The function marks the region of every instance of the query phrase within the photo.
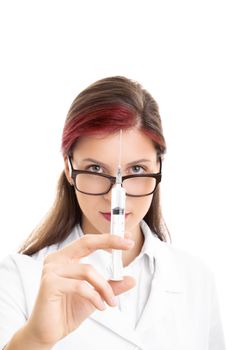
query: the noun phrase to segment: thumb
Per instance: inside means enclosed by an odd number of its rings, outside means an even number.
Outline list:
[[[125,276],[124,275],[123,280],[119,281],[113,281],[111,280],[107,282],[111,285],[111,286],[115,295],[118,295],[123,293],[129,290],[135,286],[136,284],[136,282],[134,278],[130,276]]]

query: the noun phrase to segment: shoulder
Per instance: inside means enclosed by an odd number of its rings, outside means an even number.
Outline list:
[[[38,275],[40,275],[42,270],[44,258],[49,254],[62,248],[78,238],[77,227],[75,227],[71,232],[69,236],[63,242],[46,247],[40,250],[36,253],[31,256],[25,255],[26,254],[16,253],[10,254],[0,261],[0,276],[8,276],[8,278],[13,278],[14,275],[16,278],[20,278],[22,282],[26,279],[30,280],[29,275],[33,280],[34,276],[38,279]]]
[[[68,236],[65,240],[59,243],[54,244],[50,246],[47,246],[31,256],[33,259],[34,260],[39,261],[43,261],[44,259],[47,255],[63,248],[74,241],[75,240],[80,238],[80,229],[79,225],[78,225],[74,227]]]
[[[173,285],[174,288],[185,289],[194,287],[195,288],[200,284],[204,287],[209,289],[214,283],[214,276],[210,266],[207,265],[201,258],[183,250],[167,242],[161,241],[156,234],[151,231],[148,226],[143,224],[142,227],[143,230],[147,235],[150,234],[150,252],[154,257],[155,259],[157,276],[161,277],[163,281],[166,280],[166,284]]]
[[[41,271],[41,266],[42,266],[40,262],[35,260],[31,257],[23,254],[15,253],[9,255],[3,259],[0,263],[0,274],[1,278],[5,277],[6,278],[17,279],[21,281],[25,278],[26,275],[31,277],[33,280],[34,273],[37,269],[37,271]],[[33,275],[32,273],[33,270]]]
[[[170,277],[171,280],[175,281],[175,285],[176,284],[180,283],[181,288],[192,293],[198,289],[210,296],[215,288],[215,279],[214,274],[210,266],[204,262],[201,258],[165,242],[161,242],[157,237],[156,239],[155,245],[158,258],[158,265],[160,265],[160,269],[163,273]]]
[[[146,238],[149,236],[149,241],[150,251],[155,257],[155,259],[162,260],[167,263],[171,262],[176,264],[178,268],[179,267],[190,269],[194,268],[195,269],[207,270],[210,271],[209,267],[207,266],[201,258],[190,253],[175,246],[171,243],[160,240],[156,234],[148,226],[145,221],[141,221],[141,228]]]
[[[31,257],[30,257],[26,255],[17,253],[12,253],[14,254],[10,254],[0,261],[0,272],[2,273],[6,273],[12,271],[17,271],[21,264],[27,264],[32,260]]]
[[[33,259],[25,255],[15,253],[17,254],[11,254],[6,257],[0,261],[0,303],[2,310],[7,308],[7,306],[11,307],[16,310],[18,310],[21,315],[25,314],[26,307],[25,306],[26,301],[25,296],[37,285],[40,278],[40,268],[34,264]]]
[[[8,256],[0,262],[0,305],[3,305],[6,313],[12,312],[12,307],[18,315],[21,317],[27,318],[29,314],[32,309],[38,290],[40,284],[41,276],[43,265],[43,261],[36,260],[29,256],[22,254],[16,253]],[[1,311],[0,316],[1,318]]]
[[[15,253],[9,255],[3,259],[0,263],[0,280],[5,282],[5,288],[9,290],[13,288],[15,291],[17,288],[17,286],[22,289],[23,289],[23,293],[29,293],[30,290],[34,290],[39,284],[41,276],[43,265],[43,260],[39,260],[27,255],[19,253]]]
[[[200,257],[182,249],[176,246],[171,243],[165,242],[163,242],[157,239],[157,243],[156,244],[158,249],[160,249],[163,254],[168,256],[175,262],[180,266],[182,266],[185,268],[192,269],[192,268],[211,271],[208,265]]]

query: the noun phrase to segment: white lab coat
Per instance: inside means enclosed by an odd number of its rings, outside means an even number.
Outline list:
[[[178,250],[154,237],[154,248],[156,259],[156,271],[153,278],[151,292],[143,313],[135,329],[129,327],[125,318],[118,309],[109,307],[104,311],[96,311],[76,330],[54,346],[53,350],[106,350],[131,350],[135,349],[148,350],[221,350],[225,349],[217,302],[215,286],[212,275],[209,271],[198,259]],[[18,254],[14,254],[0,264],[0,349],[10,338],[17,328],[21,327],[32,311],[39,285],[42,266],[42,261]]]

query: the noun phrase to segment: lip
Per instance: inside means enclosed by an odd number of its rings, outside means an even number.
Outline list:
[[[103,217],[108,221],[111,221],[111,212],[100,212]],[[129,215],[130,213],[126,213],[125,216],[125,220]]]

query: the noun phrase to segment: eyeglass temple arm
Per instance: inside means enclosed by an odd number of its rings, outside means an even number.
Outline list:
[[[73,168],[72,159],[72,155],[67,154],[69,155],[67,156],[68,158],[68,164],[70,176],[72,177],[72,173],[74,169]]]
[[[159,173],[163,172],[162,171],[162,160],[161,156],[159,156],[159,160],[160,166]]]

